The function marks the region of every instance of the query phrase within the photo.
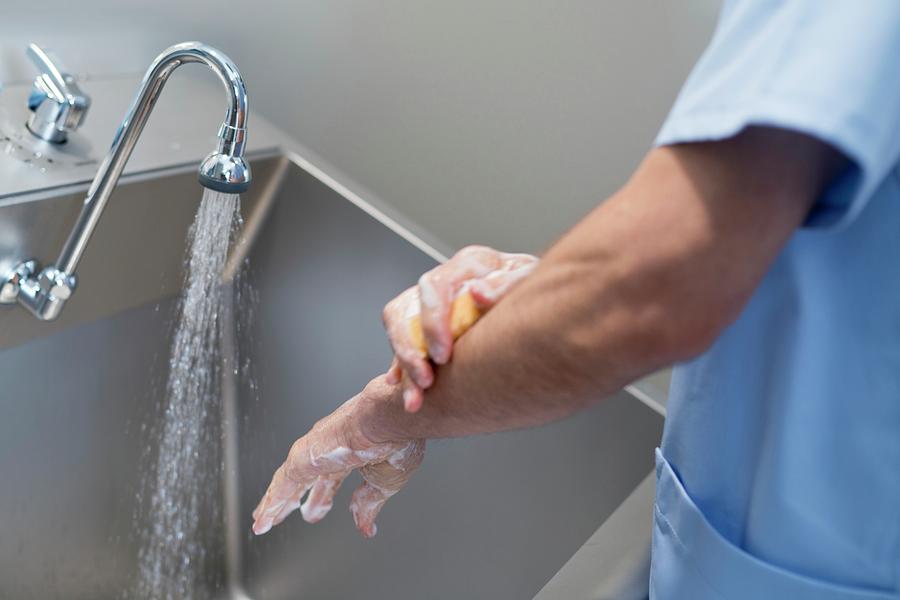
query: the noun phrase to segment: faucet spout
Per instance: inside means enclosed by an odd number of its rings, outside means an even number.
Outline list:
[[[75,271],[94,230],[168,78],[181,65],[192,63],[204,64],[216,73],[225,86],[228,98],[225,118],[218,132],[219,139],[218,148],[201,163],[198,175],[200,183],[206,187],[228,193],[240,193],[246,190],[251,180],[250,168],[243,158],[247,134],[248,101],[245,85],[235,64],[224,54],[212,47],[196,42],[188,42],[171,46],[156,58],[144,76],[138,93],[116,133],[113,142],[90,187],[78,218],[55,264],[45,267],[38,276],[33,260],[21,263],[7,277],[0,292],[0,302],[10,303],[17,300],[41,320],[52,320],[59,314],[65,301],[74,292],[77,281]]]
[[[56,263],[59,270],[70,274],[74,272],[100,216],[127,162],[167,80],[178,67],[190,63],[201,63],[213,70],[225,85],[229,97],[225,119],[219,132],[220,139],[218,152],[239,158],[243,157],[246,135],[248,104],[245,86],[236,66],[227,56],[215,49],[200,43],[189,42],[172,46],[155,59],[144,77],[140,89],[125,118],[117,131],[110,149],[91,185],[76,225],[62,250]],[[235,182],[236,189],[241,184],[245,189],[250,179],[249,168],[243,181]]]

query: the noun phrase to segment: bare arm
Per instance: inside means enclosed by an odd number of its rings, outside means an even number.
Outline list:
[[[300,502],[300,497],[313,485],[303,512],[319,518],[330,508],[337,485],[352,469],[359,468],[367,481],[356,491],[351,509],[362,533],[374,536],[374,520],[385,501],[404,484],[421,460],[422,439],[460,436],[536,425],[565,417],[610,394],[641,375],[702,352],[738,314],[778,253],[807,214],[823,187],[843,165],[843,158],[829,147],[804,135],[757,127],[725,141],[660,148],[650,152],[629,183],[580,222],[548,252],[537,267],[455,344],[452,361],[439,367],[417,414],[404,411],[400,388],[379,377],[295,443],[254,514],[258,534],[284,519]]]
[[[701,353],[737,315],[793,231],[801,224],[824,185],[842,164],[840,156],[824,144],[802,135],[771,129],[752,129],[728,141],[659,148],[651,152],[629,182],[619,192],[588,215],[545,255],[538,267],[456,344],[452,361],[438,369],[435,384],[427,390],[423,408],[414,415],[406,414],[380,379],[358,412],[360,428],[375,441],[460,436],[535,425],[567,416],[653,370]]]

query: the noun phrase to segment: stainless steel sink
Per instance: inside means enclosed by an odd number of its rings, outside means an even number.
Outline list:
[[[250,512],[293,440],[386,367],[391,355],[379,322],[382,305],[436,260],[402,237],[393,225],[373,216],[288,159],[272,154],[251,160],[257,183],[244,199],[244,212],[261,211],[271,191],[271,205],[252,246],[250,276],[260,298],[248,336],[238,341],[253,361],[253,385],[244,377],[226,398],[235,414],[226,428],[232,448],[222,498],[233,492],[222,528],[232,545],[212,550],[219,583],[207,597],[390,599],[532,598],[652,469],[652,450],[661,435],[662,418],[624,391],[577,418],[534,430],[430,444],[422,471],[384,508],[375,540],[360,539],[345,506],[356,481],[344,485],[331,515],[314,527],[295,517],[259,539],[250,533]],[[19,308],[0,308],[0,598],[121,598],[130,590],[136,574],[138,530],[146,525],[135,518],[141,459],[153,442],[146,432],[154,423],[165,380],[171,310],[180,282],[185,233],[201,196],[193,172],[169,171],[122,181],[80,267],[80,288],[58,322],[41,324]],[[9,231],[27,231],[40,221],[43,231],[65,233],[82,195],[72,192],[0,205],[0,245],[11,244]],[[26,252],[45,256],[59,247],[61,239],[15,240]]]

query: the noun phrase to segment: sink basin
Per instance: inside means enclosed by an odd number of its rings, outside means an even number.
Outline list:
[[[359,538],[346,507],[357,477],[344,484],[331,515],[313,527],[297,515],[261,538],[250,534],[250,512],[294,439],[387,367],[391,355],[379,320],[382,305],[434,264],[436,256],[391,222],[354,203],[286,156],[272,154],[251,159],[256,183],[244,199],[245,216],[265,213],[250,253],[250,278],[260,297],[252,325],[238,344],[249,352],[254,374],[226,385],[226,479],[222,487],[227,543],[210,551],[217,575],[204,594],[207,598],[520,599],[534,596],[652,469],[652,448],[658,443],[663,418],[623,391],[577,418],[531,430],[430,444],[422,467],[408,487],[386,504],[375,540]],[[137,569],[138,531],[147,524],[135,518],[143,456],[154,451],[147,430],[154,424],[165,383],[172,308],[180,285],[185,234],[201,197],[194,173],[176,169],[125,180],[116,191],[79,268],[79,289],[58,321],[40,324],[19,307],[0,307],[0,477],[0,598],[122,598],[133,584]],[[0,204],[0,245],[15,245],[20,253],[49,259],[59,246],[82,196],[70,190],[36,200]],[[50,233],[40,240],[18,239],[14,232],[35,229]]]

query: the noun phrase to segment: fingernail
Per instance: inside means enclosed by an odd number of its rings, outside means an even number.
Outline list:
[[[411,407],[415,401],[415,390],[407,388],[403,391],[403,395],[404,405],[405,409],[409,411]]]
[[[262,525],[255,523],[252,528],[255,535],[259,536],[264,534],[271,530],[272,526],[272,522],[270,521]]]
[[[423,363],[418,372],[416,382],[421,388],[426,389],[432,385],[434,376],[432,368],[428,365]]]
[[[438,343],[434,343],[429,349],[429,354],[434,362],[440,364],[444,364],[448,359],[448,349],[445,345]]]

